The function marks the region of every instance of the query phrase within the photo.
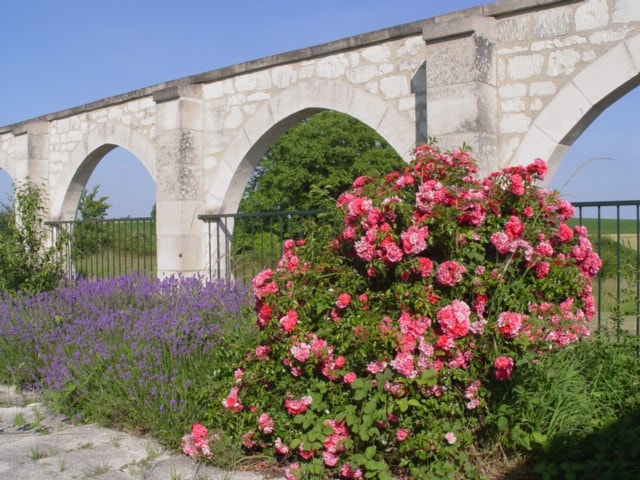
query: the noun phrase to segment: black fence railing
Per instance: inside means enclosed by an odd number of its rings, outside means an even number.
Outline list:
[[[156,224],[153,218],[122,218],[113,219],[78,221],[48,222],[54,240],[62,235],[64,240],[64,250],[65,270],[70,278],[84,277],[89,278],[105,278],[135,272],[152,276],[156,276]]]
[[[597,311],[593,324],[593,328],[606,328],[620,333],[624,331],[640,334],[640,221],[640,201],[575,202],[575,216],[569,223],[585,225],[594,248],[602,258],[603,266],[594,283],[594,295]],[[304,236],[305,227],[310,221],[335,222],[335,216],[328,211],[303,211],[208,215],[202,215],[198,217],[207,223],[209,270],[209,277],[213,279],[232,278],[248,282],[263,269],[274,267],[281,257],[283,241],[287,238],[299,238]]]
[[[574,222],[586,226],[589,237],[602,262],[602,267],[594,283],[594,294],[596,301],[597,313],[595,321],[599,328],[614,329],[619,336],[622,331],[633,332],[640,336],[640,200],[625,201],[575,202]]]
[[[233,279],[249,282],[258,273],[266,268],[275,267],[282,254],[283,241],[290,238],[297,239],[303,238],[311,225],[320,223],[332,225],[335,221],[335,213],[324,210],[247,213],[201,215],[197,217],[206,223],[208,239],[209,279]]]
[[[593,327],[613,329],[619,333],[626,331],[640,334],[640,201],[575,202],[576,211],[571,223],[586,225],[592,244],[602,259],[603,267],[594,282],[594,294],[597,312]],[[311,224],[335,225],[336,216],[333,212],[322,210],[201,215],[200,219],[206,223],[208,267],[209,279],[233,279],[248,282],[263,269],[275,267],[282,254],[283,241],[289,238],[304,238]],[[49,223],[54,238],[64,234],[66,269],[70,276],[96,278],[113,276],[134,271],[151,275],[156,275],[156,234],[155,221],[150,218],[127,218],[114,220],[54,222]]]

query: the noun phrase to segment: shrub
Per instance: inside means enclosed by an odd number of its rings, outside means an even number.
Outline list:
[[[35,292],[51,290],[57,286],[63,277],[63,259],[61,254],[64,237],[59,237],[54,245],[49,245],[47,228],[44,224],[46,208],[43,188],[28,181],[16,185],[14,191],[14,202],[10,209],[11,219],[5,224],[3,232],[0,236],[0,289],[16,292],[17,291]]]
[[[419,478],[474,478],[466,453],[493,403],[518,368],[545,352],[569,344],[588,334],[586,323],[595,311],[590,282],[601,266],[583,227],[569,228],[565,222],[574,214],[571,204],[534,185],[546,173],[546,165],[539,159],[527,167],[511,167],[476,181],[476,167],[467,150],[443,153],[428,144],[415,148],[416,159],[403,171],[396,171],[378,179],[361,177],[337,201],[343,220],[343,231],[323,248],[321,232],[309,241],[285,241],[283,257],[274,270],[265,270],[253,279],[260,345],[246,355],[234,375],[234,383],[222,402],[232,434],[241,434],[245,449],[267,453],[287,464],[285,475],[289,480],[310,475],[390,479],[394,474]]]

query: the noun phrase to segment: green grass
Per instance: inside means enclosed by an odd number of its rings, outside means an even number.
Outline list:
[[[152,276],[156,274],[157,264],[155,254],[138,254],[111,248],[106,248],[102,251],[78,258],[73,258],[73,263],[76,275],[87,278],[106,278],[126,274],[132,272],[144,273]]]
[[[573,226],[580,224],[586,227],[590,235],[597,235],[598,231],[598,218],[582,218],[580,222],[576,217],[567,222],[568,225]],[[618,231],[618,219],[601,218],[599,222],[600,228],[600,233],[603,235],[615,235]],[[620,233],[627,235],[636,234],[637,230],[637,221],[634,219],[620,219],[619,222]]]
[[[558,479],[570,478],[593,479],[607,478],[624,479],[640,478],[640,448],[637,441],[637,428],[640,417],[640,360],[638,356],[639,337],[623,337],[620,342],[605,332],[546,355],[538,362],[530,362],[520,365],[512,386],[500,403],[497,410],[506,420],[502,424],[507,426],[498,437],[500,448],[515,451],[523,447],[527,453],[518,469],[522,475],[506,478],[529,478]]]

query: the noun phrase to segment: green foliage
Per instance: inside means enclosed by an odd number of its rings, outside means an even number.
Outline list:
[[[85,189],[83,189],[78,208],[78,214],[81,220],[97,220],[106,218],[108,210],[111,206],[108,202],[108,197],[104,196],[97,198],[99,185],[95,185],[93,189],[89,192]]]
[[[238,211],[245,213],[326,209],[333,209],[338,195],[350,187],[354,178],[364,175],[379,176],[391,170],[405,167],[405,163],[384,139],[372,129],[356,119],[335,111],[325,111],[311,116],[290,129],[273,144],[250,179]],[[296,219],[272,218],[236,218],[232,243],[234,247],[232,263],[234,271],[243,278],[254,275],[260,270],[255,267],[265,255],[268,259],[264,265],[275,263],[281,254],[281,244],[283,238],[301,238],[302,225]],[[265,242],[265,237],[271,234],[272,238]]]
[[[288,479],[317,475],[390,479],[395,475],[416,478],[480,478],[479,472],[464,467],[495,396],[515,371],[544,352],[574,342],[587,333],[586,321],[594,312],[589,282],[600,266],[583,228],[570,229],[565,223],[574,210],[554,193],[541,191],[534,184],[547,170],[542,160],[525,167],[511,167],[479,181],[473,176],[477,169],[468,151],[441,152],[428,144],[416,147],[416,160],[403,169],[377,177],[360,177],[337,199],[342,231],[330,241],[322,231],[309,239],[284,241],[284,253],[276,268],[263,271],[253,279],[260,344],[243,358],[218,415],[235,417],[228,435],[239,436],[248,452],[260,452],[290,463],[285,471]],[[543,437],[535,434],[534,441],[545,442]]]
[[[405,163],[383,138],[372,129],[358,120],[335,111],[325,111],[314,115],[296,125],[274,142],[250,180],[240,207],[241,212],[254,212],[320,209],[333,208],[338,195],[349,188],[354,178],[363,175],[378,176],[391,170],[403,167]]]
[[[294,238],[300,239],[319,229],[321,225],[328,226],[334,225],[338,218],[333,211],[316,211],[316,213],[302,212],[275,212],[248,214],[243,214],[234,219],[234,231],[231,243],[232,251],[231,271],[236,279],[248,283],[257,273],[266,268],[275,268],[282,255],[282,247],[284,239]]]
[[[5,222],[5,231],[0,237],[0,288],[4,290],[34,292],[51,290],[58,284],[63,277],[63,259],[61,253],[64,240],[63,236],[58,237],[54,245],[48,245],[48,229],[44,224],[46,212],[45,194],[43,188],[34,184],[28,180],[21,184],[17,184],[14,189],[14,200],[9,210],[11,221]]]
[[[79,220],[73,223],[72,244],[72,257],[75,273],[80,276],[92,278],[118,275],[133,271],[151,273],[155,268],[155,250],[156,242],[155,221],[123,219],[123,220],[105,219],[109,207],[108,198],[104,196],[98,197],[98,186],[97,185],[88,193],[85,189],[79,202],[78,213]]]
[[[606,236],[601,236],[599,243],[599,255],[602,261],[602,267],[600,271],[600,276],[604,279],[617,277],[618,271],[626,270],[630,266],[636,265],[638,261],[638,255],[636,250],[622,243],[620,244],[613,238]],[[592,241],[594,248],[598,248],[597,241],[594,237]]]
[[[103,249],[111,247],[113,243],[106,226],[101,220],[105,218],[110,205],[107,201],[108,198],[104,196],[97,198],[99,185],[95,185],[91,192],[83,189],[77,212],[77,216],[82,220],[74,225],[72,241],[72,254],[75,260],[81,258],[103,251]]]
[[[537,361],[523,364],[490,419],[499,429],[499,438],[493,441],[512,452],[524,449],[532,453],[528,467],[545,479],[582,478],[636,479],[640,474],[640,447],[637,442],[638,426],[640,422],[640,376],[639,339],[625,336],[619,341],[605,333],[600,333],[571,346],[553,352]]]

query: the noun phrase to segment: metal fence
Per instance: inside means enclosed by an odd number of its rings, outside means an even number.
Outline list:
[[[574,217],[575,222],[587,227],[588,235],[595,249],[601,258],[603,265],[594,283],[594,293],[597,309],[596,321],[599,328],[605,327],[614,330],[619,334],[623,331],[633,332],[640,336],[640,200],[625,201],[575,202],[576,211]]]
[[[592,327],[615,329],[620,334],[623,330],[640,334],[640,220],[640,205],[640,201],[580,202],[574,203],[576,213],[570,223],[586,225],[590,239],[603,262],[603,268],[594,282],[594,296],[596,301],[597,313]],[[207,223],[209,270],[209,277],[213,279],[230,278],[247,282],[263,269],[274,267],[281,257],[283,240],[287,238],[299,238],[304,236],[305,227],[310,221],[335,222],[335,216],[328,211],[305,211],[203,215],[198,217]]]
[[[258,273],[266,268],[275,267],[282,254],[283,241],[290,238],[298,239],[303,238],[310,225],[319,223],[333,225],[335,221],[335,214],[325,210],[308,210],[306,211],[293,211],[204,215],[197,217],[206,223],[208,239],[209,279],[234,279],[248,282]]]
[[[594,293],[597,311],[594,326],[640,334],[640,200],[635,201],[575,202],[576,212],[571,223],[586,225],[591,242],[603,261],[603,266],[594,283]],[[211,279],[233,279],[248,282],[263,269],[275,267],[282,254],[282,245],[286,238],[304,238],[311,224],[335,225],[336,217],[334,213],[323,210],[200,215],[199,219],[205,222],[208,248],[208,274]],[[151,275],[156,275],[156,238],[155,221],[150,218],[128,218],[92,221],[49,222],[54,239],[64,234],[66,270],[73,277],[102,278],[135,271]]]
[[[64,247],[62,252],[65,262],[65,270],[70,278],[84,277],[89,278],[105,278],[133,272],[156,276],[156,226],[154,218],[122,218],[81,221],[48,222],[54,240],[62,238]]]

